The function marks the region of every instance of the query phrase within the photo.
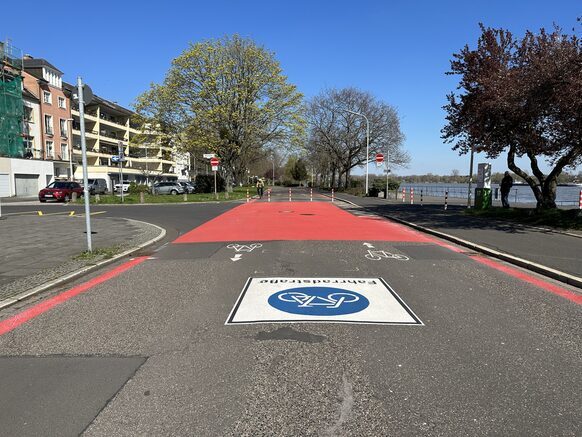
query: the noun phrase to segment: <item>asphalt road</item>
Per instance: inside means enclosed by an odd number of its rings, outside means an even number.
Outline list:
[[[482,258],[377,217],[352,215],[318,196],[311,203],[308,192],[294,193],[290,203],[285,192],[278,191],[272,200],[241,204],[108,208],[108,214],[121,214],[167,227],[178,242],[164,246],[150,256],[42,313],[0,336],[0,368],[15,373],[10,392],[0,391],[0,401],[18,405],[22,414],[0,410],[0,435],[38,435],[38,428],[46,435],[216,435],[529,435],[582,435],[582,378],[581,305],[550,290],[557,285],[534,277],[534,285],[497,269]],[[288,294],[295,285],[270,285],[273,279],[327,281],[325,286],[348,289],[341,281],[358,280],[345,304],[337,298],[317,308],[314,295]],[[258,298],[264,290],[295,311],[290,317],[304,318],[308,323],[260,322],[290,314]],[[356,294],[370,306],[351,314],[336,315]],[[103,383],[103,372],[90,372],[105,357],[104,368],[120,360],[108,383]],[[300,306],[325,313],[326,320],[310,319]],[[368,283],[382,290],[381,281],[381,277],[393,291],[377,294]],[[52,400],[53,409],[33,401],[39,395]],[[75,372],[60,371],[68,357]],[[412,314],[422,323],[400,323]],[[52,297],[29,304],[30,312]],[[575,290],[564,288],[565,296],[579,296]],[[64,361],[45,365],[47,357]],[[0,332],[7,315],[0,313]],[[248,323],[224,324],[246,318]],[[63,417],[76,425],[64,427]],[[76,389],[79,379],[87,389]],[[268,285],[256,285],[265,277]]]

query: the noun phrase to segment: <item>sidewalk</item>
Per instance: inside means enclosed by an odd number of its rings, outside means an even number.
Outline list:
[[[87,249],[84,217],[61,215],[9,215],[0,220],[0,307],[32,290],[54,282],[64,277],[86,269],[125,251],[136,248],[160,236],[164,232],[161,228],[147,223],[119,218],[101,217],[92,219],[92,241],[93,249],[107,249],[108,253],[81,259],[76,257]]]
[[[500,220],[496,221],[462,214],[465,206],[450,204],[445,212],[442,204],[412,205],[398,201],[375,198],[364,198],[341,193],[335,196],[339,200],[344,199],[377,214],[414,224],[506,254],[561,272],[577,277],[582,284],[582,232],[574,231],[569,235],[556,231],[523,225]]]

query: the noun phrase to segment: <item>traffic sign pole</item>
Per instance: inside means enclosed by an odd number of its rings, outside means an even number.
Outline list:
[[[213,155],[210,159],[210,163],[212,167],[212,171],[214,172],[214,183],[215,193],[215,197],[218,201],[217,186],[217,174],[219,162],[218,158],[214,157]]]

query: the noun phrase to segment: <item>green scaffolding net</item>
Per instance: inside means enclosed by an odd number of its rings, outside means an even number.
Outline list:
[[[19,76],[11,78],[5,78],[5,80],[0,80],[0,156],[11,157],[22,157],[24,151],[23,146],[22,129],[21,129],[23,113],[22,84],[22,78]]]

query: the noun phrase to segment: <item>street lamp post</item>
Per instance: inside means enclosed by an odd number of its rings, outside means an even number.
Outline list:
[[[65,120],[69,122],[69,130],[68,134],[70,139],[69,158],[69,162],[70,180],[75,181],[74,177],[72,160],[73,150],[74,150],[73,145],[72,122],[75,120],[72,118],[70,118]]]
[[[472,178],[473,174],[474,156],[474,146],[471,146],[470,163],[468,189],[467,208],[470,209],[472,204],[472,184],[473,180]]]
[[[367,117],[363,114],[346,109],[344,110],[348,112],[362,117],[366,120],[366,170],[365,187],[365,191],[367,197],[369,190],[369,133],[369,121]]]

